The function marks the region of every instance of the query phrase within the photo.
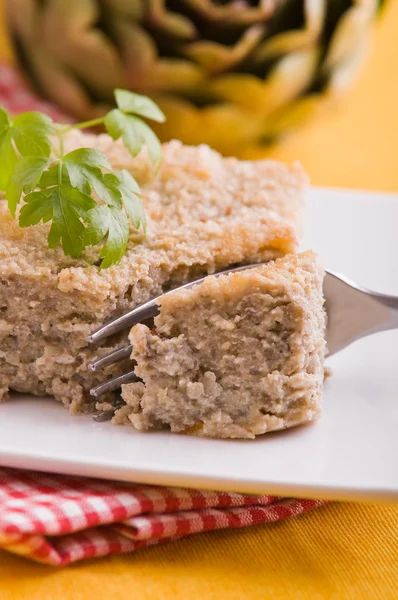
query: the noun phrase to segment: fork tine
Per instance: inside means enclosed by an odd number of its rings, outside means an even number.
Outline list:
[[[114,364],[123,360],[130,357],[132,350],[131,343],[110,353],[92,362],[88,365],[88,369],[90,372],[94,372],[112,364]]]
[[[113,321],[101,327],[87,338],[88,343],[97,343],[108,337],[121,331],[130,328],[134,325],[147,319],[155,317],[159,314],[159,308],[155,300],[150,300],[125,314]]]
[[[183,289],[188,289],[202,282],[206,279],[207,275],[205,276],[180,286],[144,303],[118,318],[99,328],[94,333],[87,337],[88,343],[97,343],[112,335],[120,332],[150,318],[156,317],[159,313],[159,307],[156,301],[161,297]],[[230,268],[214,273],[216,277],[222,275],[245,270],[257,267],[265,263],[255,263],[253,264],[243,265],[234,268]]]
[[[90,390],[90,395],[96,398],[109,391],[114,391],[121,387],[124,384],[141,381],[141,379],[132,371],[115,378],[108,381],[102,384],[98,385]]]

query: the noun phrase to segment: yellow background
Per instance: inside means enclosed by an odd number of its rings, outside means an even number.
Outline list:
[[[134,555],[92,561],[58,570],[38,565],[0,551],[0,600],[123,600],[130,598],[141,600],[236,600],[256,599],[289,600],[392,600],[398,598],[398,506],[334,503],[291,521],[239,531],[213,532],[165,546],[141,551]],[[320,185],[398,191],[398,2],[391,0],[377,29],[371,55],[361,76],[341,106],[282,142],[270,153],[283,161],[301,160],[315,184]],[[0,20],[0,49],[2,57],[11,58],[2,20]]]

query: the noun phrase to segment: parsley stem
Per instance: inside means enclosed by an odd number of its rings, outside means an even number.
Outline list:
[[[63,135],[64,137],[64,132],[60,131],[58,132],[59,142],[59,152],[60,158],[62,158],[64,154],[64,142]]]
[[[96,126],[104,123],[105,119],[105,117],[98,117],[98,118],[79,123],[74,124],[67,127],[64,131],[64,133],[66,133],[74,129],[84,129]]]
[[[58,162],[58,182],[58,186],[61,186],[62,182],[62,172],[63,168],[62,159]]]

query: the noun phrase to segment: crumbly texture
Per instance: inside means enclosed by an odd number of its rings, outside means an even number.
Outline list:
[[[132,229],[127,251],[119,265],[100,271],[97,248],[91,248],[78,260],[64,256],[61,248],[50,250],[47,245],[48,224],[22,229],[9,214],[5,200],[0,199],[0,400],[9,390],[52,395],[75,411],[89,411],[94,408],[87,391],[105,378],[125,371],[127,364],[123,362],[100,373],[88,373],[87,366],[91,360],[110,351],[124,341],[122,335],[111,339],[98,348],[88,347],[86,337],[106,320],[119,315],[142,302],[203,273],[211,273],[233,264],[266,261],[296,250],[306,177],[298,164],[290,168],[272,161],[246,162],[224,158],[205,146],[187,147],[175,141],[164,146],[164,162],[156,177],[145,153],[133,161],[122,145],[105,135],[98,136],[86,135],[76,131],[65,141],[68,149],[91,145],[104,150],[113,166],[130,170],[141,184],[148,221],[147,239]]]
[[[210,276],[192,289],[177,291],[160,299],[160,314],[155,320],[155,331],[142,324],[137,325],[131,330],[132,357],[137,363],[134,371],[143,381],[123,386],[122,396],[127,405],[114,416],[114,422],[130,422],[139,430],[169,427],[172,431],[223,438],[253,438],[259,434],[289,427],[315,419],[320,413],[323,378],[325,316],[322,291],[323,271],[312,252],[294,255],[246,271],[217,277]]]

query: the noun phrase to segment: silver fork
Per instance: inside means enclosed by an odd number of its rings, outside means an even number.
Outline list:
[[[326,300],[327,320],[327,329],[326,333],[328,356],[334,354],[359,339],[379,332],[398,328],[398,296],[386,295],[371,291],[358,285],[341,275],[327,271],[324,281],[324,295]],[[88,341],[92,343],[98,343],[110,336],[159,314],[159,307],[157,303],[157,297],[140,305],[131,311],[106,324],[89,336]],[[133,370],[121,376],[110,380],[93,388],[89,393],[96,398],[107,392],[116,390],[123,384],[139,380]],[[89,364],[89,371],[97,371],[104,367],[118,362],[129,357],[132,349],[129,344]],[[217,272],[216,276],[252,268],[260,265],[252,264]],[[177,290],[189,288],[203,281],[206,277],[188,283],[166,293],[168,295]]]

